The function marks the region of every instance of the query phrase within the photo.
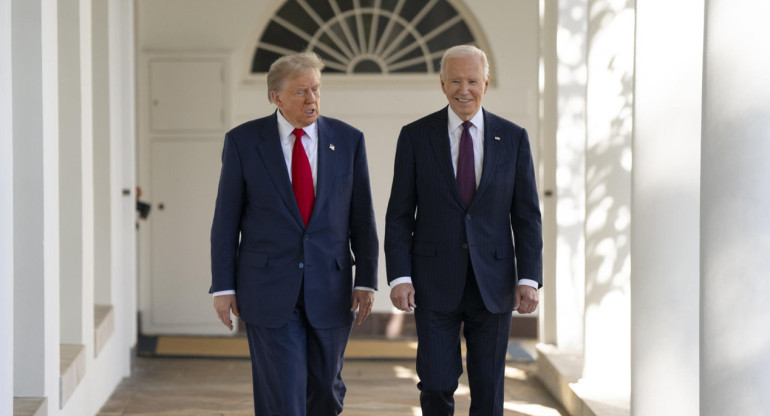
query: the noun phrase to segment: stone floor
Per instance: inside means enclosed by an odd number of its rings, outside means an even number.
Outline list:
[[[136,362],[133,377],[124,380],[98,414],[98,416],[244,416],[253,415],[250,366],[248,359],[200,359],[139,357]],[[415,385],[417,381],[413,360],[346,360],[342,375],[348,388],[343,416],[393,416],[420,415],[418,393]],[[567,414],[547,392],[538,379],[534,378],[535,364],[531,362],[509,362],[506,368],[505,401],[505,415],[554,416]],[[455,396],[457,415],[467,414],[470,402],[467,379],[463,376]]]

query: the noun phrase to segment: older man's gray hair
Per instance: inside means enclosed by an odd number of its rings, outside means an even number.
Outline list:
[[[308,51],[300,53],[281,57],[271,64],[269,71],[267,75],[268,97],[269,102],[273,104],[272,91],[279,91],[283,87],[285,80],[298,76],[312,70],[319,74],[325,65],[319,56],[313,52]]]
[[[453,58],[462,58],[475,56],[481,58],[484,72],[484,77],[489,78],[489,65],[487,57],[484,51],[472,45],[459,45],[450,48],[445,51],[440,64],[440,77],[444,80],[445,70],[445,64],[448,59]]]

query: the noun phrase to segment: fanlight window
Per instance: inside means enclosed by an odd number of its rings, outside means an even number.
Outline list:
[[[262,34],[253,58],[251,73],[267,72],[271,63],[281,56],[307,50],[319,53],[326,65],[325,72],[354,74],[375,73],[438,73],[441,56],[447,48],[455,45],[476,43],[471,30],[456,9],[446,0],[288,0],[270,21]]]

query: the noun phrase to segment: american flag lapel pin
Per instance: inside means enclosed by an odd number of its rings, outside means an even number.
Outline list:
[[[502,139],[498,136],[496,136],[495,135],[494,140],[499,141]]]
[[[335,147],[332,143],[331,145],[330,143],[329,147],[333,152],[335,149]]]

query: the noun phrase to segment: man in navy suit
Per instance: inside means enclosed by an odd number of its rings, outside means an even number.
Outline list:
[[[269,100],[279,108],[272,115],[245,123],[229,131],[225,137],[222,168],[211,235],[212,283],[210,292],[214,294],[214,307],[221,321],[232,330],[231,312],[246,323],[252,362],[255,410],[256,415],[336,415],[342,411],[345,388],[341,375],[343,356],[356,310],[358,324],[362,323],[370,313],[377,284],[378,246],[363,133],[339,120],[319,116],[321,61],[316,54],[307,52],[280,58],[271,67],[267,77]]]
[[[440,78],[442,89],[449,102],[448,107],[403,127],[398,140],[392,188],[386,216],[385,248],[387,271],[393,305],[403,311],[414,310],[418,337],[417,370],[423,415],[451,415],[454,411],[454,395],[462,370],[460,335],[461,323],[467,347],[466,363],[471,394],[470,415],[502,415],[505,359],[513,309],[523,314],[534,311],[538,303],[538,288],[542,286],[542,244],[541,219],[529,141],[524,129],[483,109],[480,104],[489,84],[488,62],[484,52],[472,46],[451,47],[442,57]]]

